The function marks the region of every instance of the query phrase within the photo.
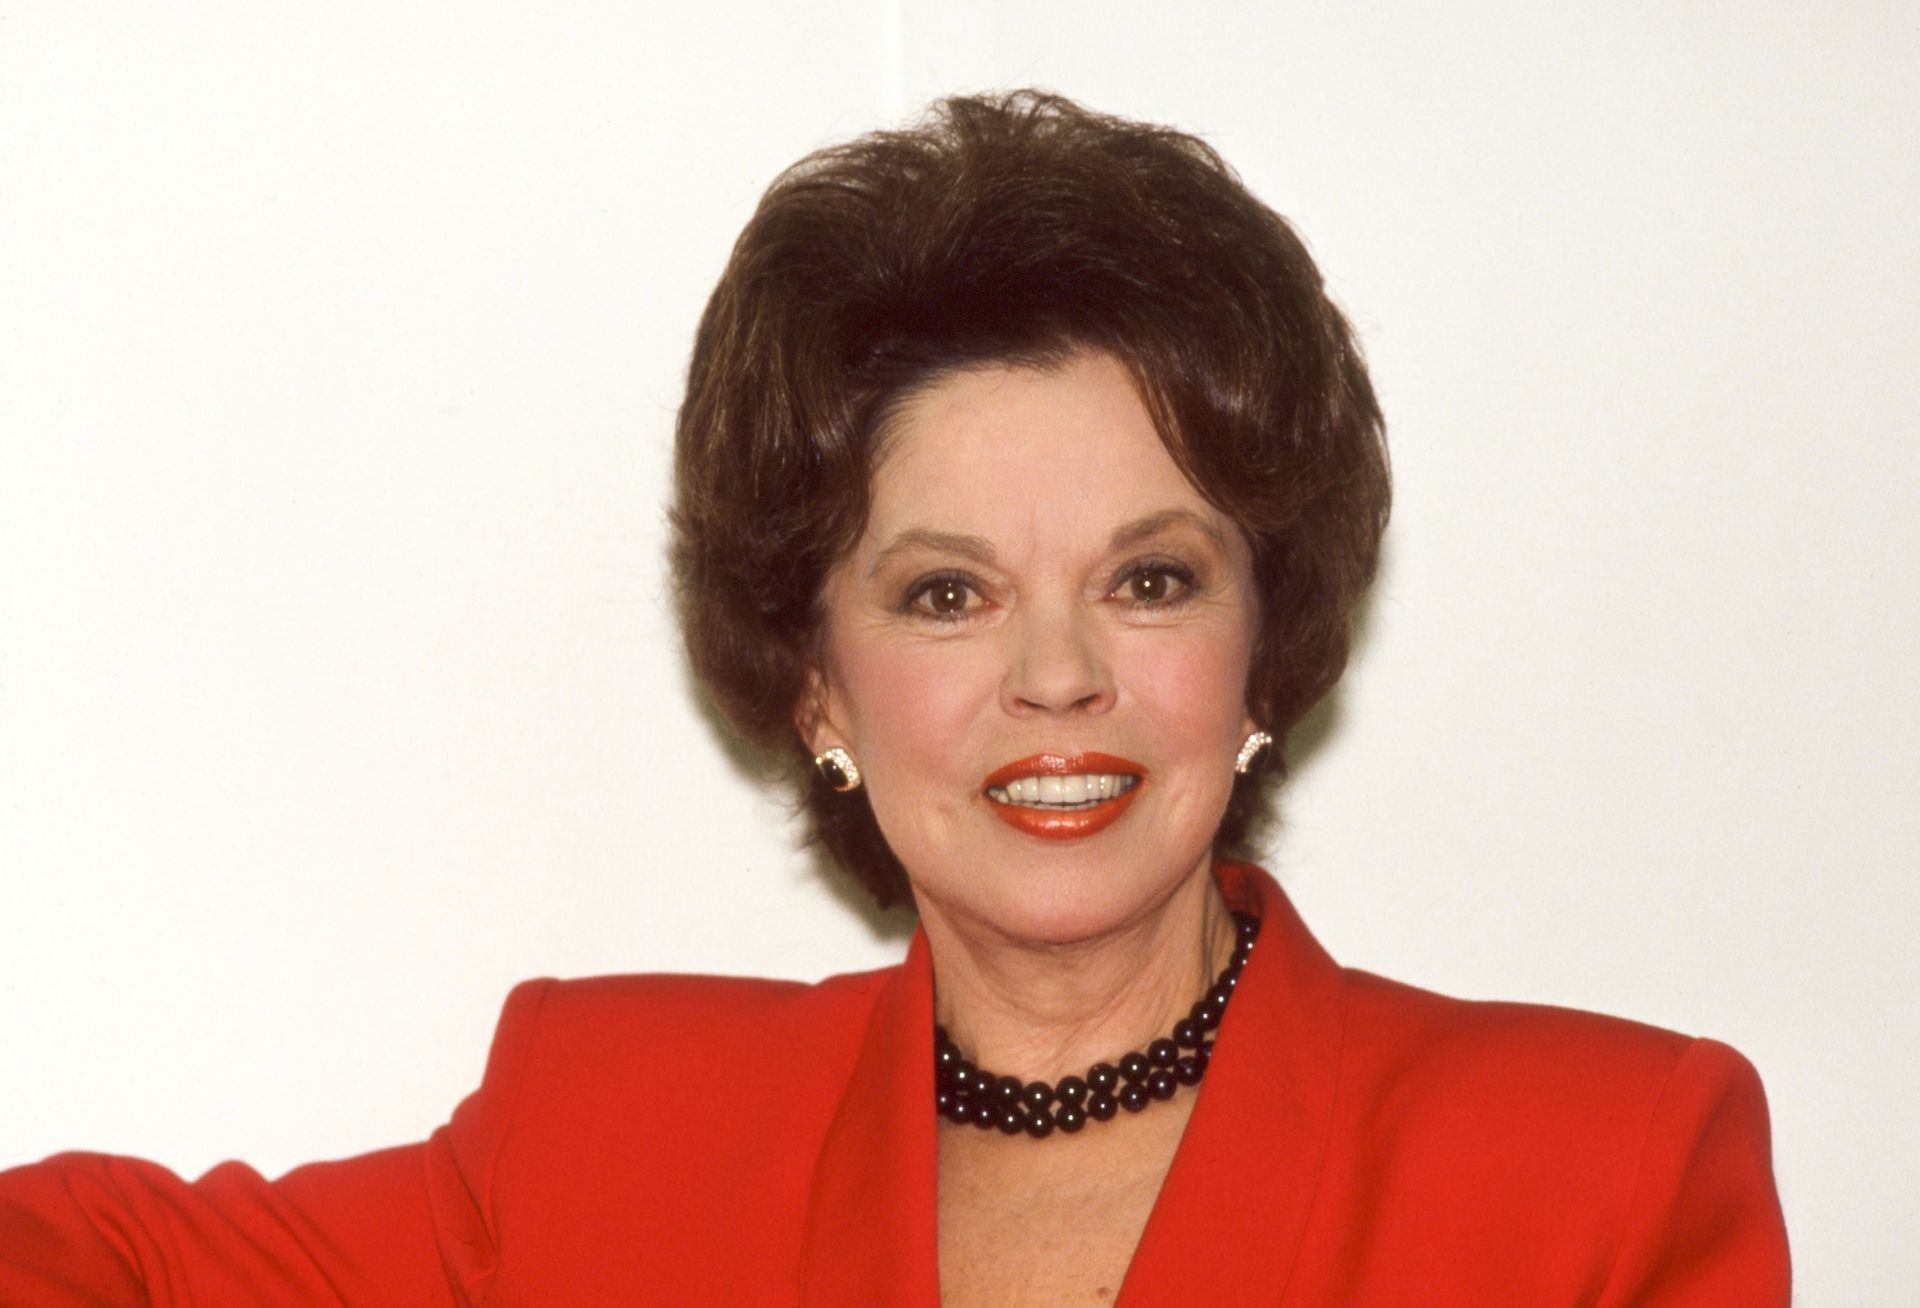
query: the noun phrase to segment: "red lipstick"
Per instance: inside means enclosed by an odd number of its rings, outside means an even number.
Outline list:
[[[1146,784],[1146,770],[1141,764],[1115,756],[1092,752],[1068,756],[1041,753],[994,770],[985,780],[982,792],[1005,787],[1010,783],[1027,777],[1090,774],[1128,775],[1135,778],[1134,784],[1122,793],[1084,808],[1066,809],[1039,809],[986,797],[993,813],[1015,829],[1044,839],[1071,840],[1091,836],[1108,827],[1123,814]]]

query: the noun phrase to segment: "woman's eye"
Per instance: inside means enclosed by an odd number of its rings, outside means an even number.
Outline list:
[[[1183,568],[1169,565],[1149,565],[1134,569],[1123,578],[1115,594],[1143,607],[1161,605],[1183,598],[1193,585],[1192,574]]]
[[[921,613],[943,618],[959,617],[978,604],[980,598],[968,583],[958,578],[941,577],[922,584],[909,598],[909,607]]]

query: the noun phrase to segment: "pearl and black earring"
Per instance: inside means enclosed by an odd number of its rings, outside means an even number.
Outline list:
[[[1235,774],[1247,775],[1263,764],[1271,752],[1273,737],[1265,730],[1254,730],[1245,740],[1239,750],[1234,763]]]
[[[850,792],[860,787],[862,779],[860,770],[848,751],[838,745],[827,749],[813,759],[813,763],[822,778],[832,790],[842,793]]]

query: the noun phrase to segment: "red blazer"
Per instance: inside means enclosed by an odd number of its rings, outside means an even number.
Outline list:
[[[932,983],[925,938],[916,935],[904,966],[807,984],[660,976],[525,982],[508,998],[482,1086],[427,1143],[298,1169],[272,1183],[232,1162],[189,1184],[148,1163],[76,1153],[0,1174],[0,1305],[469,1305],[936,1306],[936,1130],[931,1071]],[[1229,900],[1266,920],[1217,1042],[1216,1058],[1119,1295],[1121,1308],[1155,1305],[1701,1305],[1769,1308],[1789,1302],[1787,1244],[1770,1170],[1767,1110],[1754,1070],[1727,1046],[1570,1010],[1452,1000],[1335,965],[1264,872],[1227,864],[1218,873]]]

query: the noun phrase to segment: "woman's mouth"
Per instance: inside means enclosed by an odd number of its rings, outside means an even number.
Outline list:
[[[1048,839],[1069,840],[1095,835],[1120,817],[1144,785],[1146,772],[1142,765],[1114,756],[1090,753],[1070,756],[1040,754],[1006,765],[987,777],[982,792],[996,816],[1024,833]]]
[[[1129,774],[1100,773],[1059,776],[1030,776],[1015,779],[1000,787],[989,787],[985,793],[995,802],[1044,809],[1063,810],[1079,810],[1119,796],[1137,784],[1138,778]]]

